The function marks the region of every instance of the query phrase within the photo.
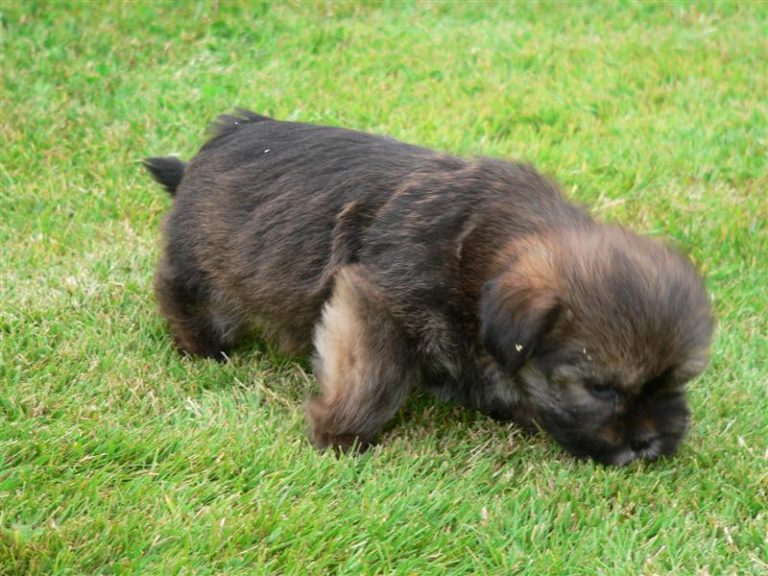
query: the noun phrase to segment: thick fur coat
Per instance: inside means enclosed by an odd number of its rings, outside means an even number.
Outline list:
[[[337,128],[276,121],[247,111],[220,118],[207,142],[188,165],[173,157],[147,159],[146,166],[175,198],[165,226],[166,245],[155,279],[157,299],[181,351],[217,358],[246,331],[256,326],[288,353],[313,354],[321,392],[307,406],[313,441],[318,447],[363,448],[372,443],[415,387],[424,387],[441,396],[533,430],[541,426],[572,453],[615,465],[672,453],[685,433],[688,415],[683,386],[706,367],[712,324],[709,302],[701,281],[686,259],[662,244],[596,221],[563,198],[556,185],[529,166],[489,159],[465,160],[378,136]]]

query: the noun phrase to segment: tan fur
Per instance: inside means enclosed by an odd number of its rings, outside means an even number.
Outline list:
[[[417,372],[408,362],[402,334],[382,308],[379,296],[357,267],[346,267],[337,274],[333,295],[324,308],[321,321],[315,333],[315,373],[321,386],[321,394],[310,401],[307,408],[314,443],[319,447],[332,446],[346,451],[354,444],[363,449],[372,442],[408,395],[417,378]]]

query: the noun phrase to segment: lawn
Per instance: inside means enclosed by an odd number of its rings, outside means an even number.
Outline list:
[[[5,0],[0,7],[2,33],[0,369],[0,575],[44,574],[674,574],[678,575],[765,574],[768,569],[768,343],[768,4],[756,2],[688,4],[331,3],[127,2],[53,3]],[[560,181],[568,196],[591,207],[597,216],[670,241],[689,254],[706,276],[718,319],[711,369],[689,386],[694,425],[676,458],[617,470],[567,457],[546,437],[526,438],[513,428],[420,395],[407,404],[378,447],[359,457],[315,453],[306,439],[302,403],[315,385],[307,362],[283,358],[258,340],[238,348],[227,365],[178,356],[154,305],[150,282],[159,249],[159,225],[171,201],[140,167],[142,157],[176,153],[188,159],[203,142],[205,124],[238,105],[272,116],[362,129],[465,156],[484,155],[528,160]]]

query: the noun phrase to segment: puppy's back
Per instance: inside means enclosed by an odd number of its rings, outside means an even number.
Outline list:
[[[467,161],[388,138],[340,128],[277,121],[251,112],[222,117],[213,127],[210,139],[185,168],[166,227],[168,272],[191,278],[214,291],[213,299],[225,302],[243,316],[263,318],[280,333],[293,334],[303,349],[310,344],[312,329],[329,294],[334,271],[363,257],[381,277],[380,284],[406,307],[459,304],[439,290],[452,290],[452,248],[468,224],[481,232],[482,252],[495,249],[512,222],[522,234],[549,225],[546,221],[582,217],[581,213],[564,203],[556,187],[531,168],[497,161]],[[470,218],[473,213],[483,215],[482,219]]]
[[[448,157],[384,137],[337,128],[276,121],[250,112],[221,118],[214,126],[211,137],[186,167],[182,181],[175,190],[174,204],[166,224],[166,258],[171,276],[177,271],[216,292],[212,298],[227,302],[245,316],[262,318],[279,333],[290,334],[302,350],[310,343],[312,329],[329,294],[332,268],[353,261],[368,218],[389,200],[409,174]],[[343,212],[352,233],[334,246],[334,231]]]

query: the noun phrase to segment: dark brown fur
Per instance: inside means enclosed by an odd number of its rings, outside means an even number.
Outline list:
[[[702,283],[686,259],[658,243],[598,222],[563,198],[555,185],[529,166],[486,159],[467,161],[382,137],[335,128],[276,121],[248,112],[221,118],[212,137],[187,166],[175,158],[149,158],[147,167],[176,198],[166,225],[166,247],[155,278],[156,296],[180,349],[192,354],[219,358],[246,328],[259,325],[289,353],[313,353],[321,394],[307,404],[314,444],[344,449],[371,444],[415,387],[424,387],[441,396],[533,430],[540,425],[570,452],[615,465],[672,453],[685,433],[688,415],[683,385],[706,367],[712,328],[710,308]]]

